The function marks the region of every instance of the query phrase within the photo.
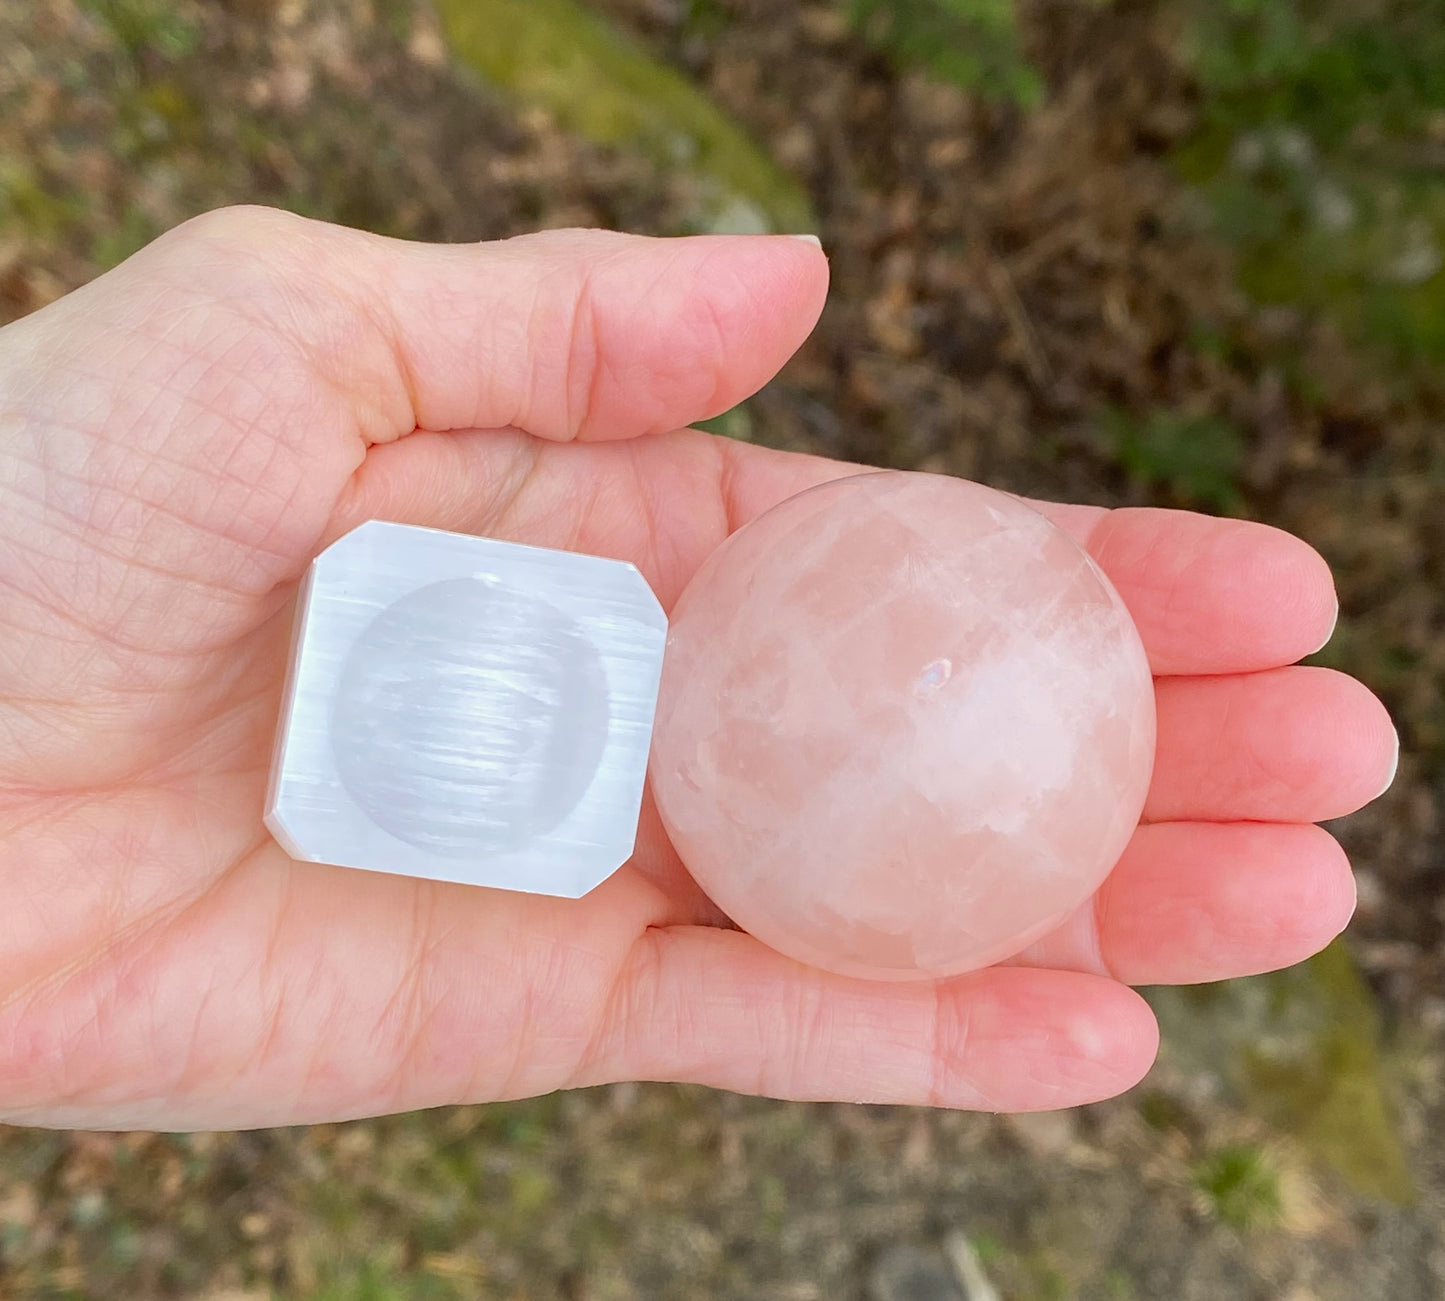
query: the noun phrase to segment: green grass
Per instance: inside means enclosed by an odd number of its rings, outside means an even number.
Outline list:
[[[1014,0],[849,0],[848,10],[851,21],[867,40],[903,65],[921,66],[938,78],[995,100],[1031,107],[1043,100],[1043,81],[1022,51]]]
[[[189,5],[171,0],[80,0],[82,7],[90,12],[113,33],[127,53],[134,58],[146,54],[155,54],[168,61],[180,59],[192,53],[199,42],[200,32]]]
[[[314,1301],[419,1301],[460,1295],[449,1287],[431,1285],[432,1281],[421,1277],[404,1278],[385,1268],[371,1263],[353,1264],[342,1267],[328,1277],[314,1296]]]
[[[1105,1290],[1111,1301],[1136,1301],[1138,1293],[1131,1277],[1122,1270],[1112,1269],[1105,1274],[1104,1279]]]
[[[41,240],[57,240],[84,210],[83,200],[73,194],[55,193],[47,184],[42,174],[25,159],[0,157],[0,229],[7,227],[21,231],[31,238]]]
[[[1239,252],[1243,287],[1261,302],[1295,304],[1328,311],[1354,339],[1376,346],[1395,363],[1437,362],[1445,358],[1445,187],[1445,0],[1385,0],[1366,11],[1342,0],[1187,0],[1186,51],[1201,88],[1202,127],[1178,155],[1182,171],[1208,198],[1218,233]]]
[[[1194,1183],[1210,1214],[1224,1224],[1241,1231],[1258,1231],[1276,1226],[1282,1218],[1283,1207],[1278,1173],[1268,1156],[1260,1147],[1240,1143],[1221,1147],[1208,1154],[1194,1168]]]
[[[1105,413],[1101,421],[1103,434],[1117,464],[1138,484],[1167,493],[1181,506],[1199,507],[1225,513],[1237,513],[1242,507],[1241,479],[1246,452],[1244,439],[1235,427],[1213,416],[1157,411],[1138,418],[1117,409]]]
[[[754,441],[755,423],[750,406],[745,402],[705,421],[694,422],[694,427],[715,434],[746,442]]]

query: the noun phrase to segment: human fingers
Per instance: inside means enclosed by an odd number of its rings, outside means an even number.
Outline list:
[[[871,472],[871,468],[681,431],[618,448],[541,445],[532,440],[461,433],[444,438],[423,436],[392,448],[375,448],[334,526],[337,530],[372,514],[619,556],[636,562],[669,607],[698,566],[729,533],[797,492],[840,477]],[[1176,511],[1117,511],[1033,503],[1090,548],[1135,617],[1156,673],[1224,674],[1276,667],[1309,653],[1323,641],[1334,616],[1333,584],[1323,560],[1305,542],[1267,526]]]
[[[734,237],[652,240],[600,232],[553,232],[490,245],[410,245],[262,209],[231,209],[188,222],[81,290],[0,332],[0,596],[9,649],[0,655],[0,732],[13,765],[0,758],[0,778],[61,785],[114,780],[157,761],[201,710],[226,708],[236,667],[235,647],[281,612],[371,447],[430,427],[521,426],[544,439],[607,439],[672,427],[725,408],[769,378],[812,327],[826,289],[827,263],[815,245],[786,238]],[[482,498],[506,490],[503,482],[467,485]]]
[[[89,547],[117,572],[104,588],[125,591],[120,605],[148,630],[178,584],[218,586],[232,608],[238,597],[270,594],[308,560],[367,447],[422,430],[518,428],[550,440],[614,438],[671,429],[725,409],[770,378],[813,327],[826,291],[827,263],[815,245],[789,238],[719,237],[661,240],[594,231],[549,232],[494,244],[435,246],[386,239],[265,209],[228,209],[196,219],[162,237],[104,277],[0,332],[0,421],[7,429],[7,529],[60,565],[66,551]],[[0,571],[24,597],[41,583],[16,561]],[[114,623],[111,611],[68,609],[63,612]],[[137,591],[143,578],[161,590],[152,601]]]
[[[237,207],[206,214],[172,231],[53,311],[93,313],[112,284],[127,291],[130,320],[168,315],[193,301],[241,302],[255,324],[275,332],[324,381],[349,398],[366,442],[387,441],[415,429],[516,428],[549,440],[608,439],[669,430],[723,411],[766,381],[813,328],[827,291],[827,261],[815,242],[784,237],[712,236],[660,239],[596,230],[558,230],[474,244],[426,244],[388,238],[263,208]],[[272,377],[261,371],[249,377],[262,391]]]
[[[1289,664],[1318,649],[1328,638],[1338,610],[1332,577],[1324,559],[1304,541],[1281,530],[1254,522],[1213,517],[1187,511],[1149,508],[1113,509],[1030,500],[1026,501],[1076,538],[1111,580],[1135,618],[1156,675],[1245,673]],[[809,485],[862,469],[742,445],[730,454],[727,482],[731,517],[742,523]]]
[[[1193,820],[1222,821],[1316,822],[1344,816],[1379,796],[1392,780],[1398,756],[1398,737],[1384,706],[1358,681],[1329,669],[1297,666],[1244,675],[1160,678],[1156,685],[1158,740],[1153,778],[1143,817],[1146,822]]]
[[[0,1118],[13,1123],[84,1128],[236,1128],[337,1119],[444,1104],[547,1092],[566,1085],[592,1038],[606,996],[637,934],[679,916],[671,900],[639,874],[624,869],[580,901],[509,892],[292,861],[272,842],[252,836],[253,845],[227,867],[117,927],[87,924],[67,943],[32,935],[21,953],[0,955],[6,977],[0,1002]]]
[[[848,980],[802,966],[739,932],[667,922],[674,906],[636,874],[622,872],[583,900],[554,900],[295,863],[265,846],[187,905],[15,990],[0,1005],[0,1115],[11,1122],[72,1127],[230,1128],[332,1119],[529,1094],[617,1079],[668,1079],[778,1096],[1017,1110],[1075,1105],[1126,1089],[1146,1071],[1158,1042],[1152,1016],[1135,994],[1112,981],[1080,973],[995,969],[940,983],[895,984]]]
[[[1196,983],[1244,976],[1289,966],[1319,951],[1345,927],[1353,911],[1356,896],[1348,861],[1336,840],[1316,825],[1168,822],[1140,827],[1122,858],[1098,892],[1057,929],[1012,960],[1024,966],[1107,974],[1130,984]]]
[[[1108,979],[1074,973],[998,967],[939,983],[888,983],[853,980],[813,970],[773,952],[745,934],[703,927],[649,929],[634,948],[617,984],[594,1049],[579,1068],[578,1083],[637,1078],[687,1081],[781,1098],[911,1104],[1000,1111],[1024,1111],[1077,1105],[1120,1093],[1144,1076],[1157,1049],[1157,1028],[1147,1006],[1131,990]]]

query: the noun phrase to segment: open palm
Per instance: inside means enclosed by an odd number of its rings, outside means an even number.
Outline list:
[[[622,1078],[675,1078],[782,1096],[1018,1109],[1076,1104],[1129,1087],[1155,1052],[1153,1018],[1127,984],[1221,979],[1304,958],[1344,927],[1354,900],[1349,868],[1334,841],[1310,823],[1357,808],[1388,782],[1395,736],[1379,704],[1350,678],[1290,664],[1325,640],[1336,609],[1328,570],[1304,543],[1262,526],[1164,511],[1041,506],[1088,547],[1133,610],[1157,673],[1160,753],[1144,824],[1104,889],[1065,927],[1010,964],[934,985],[869,984],[807,970],[725,926],[682,869],[648,806],[633,861],[582,901],[555,900],[292,862],[260,822],[297,580],[319,548],[366,518],[381,517],[633,560],[669,607],[702,559],[734,528],[795,491],[858,468],[741,445],[679,428],[725,409],[764,383],[814,325],[826,291],[827,261],[813,245],[783,238],[652,239],[562,231],[483,246],[411,246],[260,210],[227,210],[186,225],[71,297],[0,332],[0,1118],[28,1124],[175,1128],[290,1123],[525,1094]]]

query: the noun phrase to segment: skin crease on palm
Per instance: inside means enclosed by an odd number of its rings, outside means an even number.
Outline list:
[[[1042,507],[1087,546],[1131,607],[1157,678],[1160,747],[1144,820],[1118,868],[1076,917],[1011,963],[934,985],[856,982],[803,968],[724,925],[687,877],[647,806],[632,862],[582,901],[532,897],[291,862],[260,822],[297,580],[318,549],[366,518],[385,518],[633,560],[669,608],[694,570],[727,533],[794,492],[859,468],[737,444],[684,428],[731,406],[766,382],[811,331],[827,293],[827,259],[814,244],[782,237],[708,237],[663,241],[596,232],[550,232],[490,245],[411,246],[262,210],[227,210],[190,222],[70,297],[0,331],[0,1017],[0,1120],[38,1125],[182,1129],[312,1122],[634,1078],[692,1081],[775,1096],[1013,1110],[1073,1105],[1125,1090],[1145,1073],[1157,1048],[1153,1017],[1129,984],[1205,981],[1301,961],[1344,927],[1355,897],[1343,852],[1314,822],[1351,812],[1389,784],[1397,742],[1384,710],[1362,686],[1332,671],[1290,666],[1326,641],[1337,610],[1329,571],[1308,545],[1262,525],[1160,510]]]

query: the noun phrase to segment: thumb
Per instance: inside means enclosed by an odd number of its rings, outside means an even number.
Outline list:
[[[128,275],[153,273],[214,301],[245,306],[252,321],[279,331],[303,352],[317,378],[354,400],[358,426],[367,443],[387,441],[419,427],[429,430],[514,428],[548,440],[603,440],[671,430],[726,410],[765,384],[810,333],[821,311],[828,283],[827,261],[814,241],[789,237],[711,236],[659,239],[594,230],[551,231],[483,244],[427,245],[380,237],[267,209],[234,207],[194,219],[141,252],[126,268]]]

